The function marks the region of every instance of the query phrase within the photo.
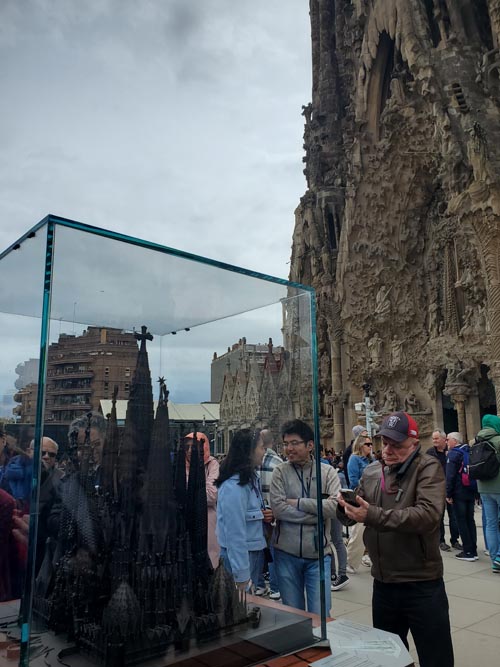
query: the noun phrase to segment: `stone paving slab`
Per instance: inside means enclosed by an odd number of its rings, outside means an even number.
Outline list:
[[[467,628],[471,631],[492,636],[500,639],[500,612],[498,613],[470,626]],[[499,660],[500,662],[500,655]]]
[[[500,606],[477,600],[468,600],[464,604],[464,599],[455,595],[451,595],[448,590],[448,596],[450,608],[450,622],[453,627],[458,628],[464,628],[468,627],[472,624],[482,621],[500,613]]]

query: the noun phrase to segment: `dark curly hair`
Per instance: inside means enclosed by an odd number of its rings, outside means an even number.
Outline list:
[[[216,487],[220,487],[222,483],[234,475],[239,474],[240,479],[238,484],[243,486],[249,484],[255,472],[255,467],[252,461],[252,456],[260,436],[260,429],[253,430],[249,429],[241,429],[234,434],[226,457],[220,467],[219,477],[215,482]]]

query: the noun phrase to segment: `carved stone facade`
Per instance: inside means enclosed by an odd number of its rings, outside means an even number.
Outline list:
[[[425,438],[435,425],[461,430],[468,439],[479,429],[481,412],[494,411],[500,402],[500,5],[500,0],[310,0],[313,61],[312,102],[303,108],[306,190],[296,211],[290,279],[316,287],[318,304],[318,345],[323,437],[340,450],[350,438],[350,427],[362,417],[354,412],[354,404],[363,400],[362,383],[371,383],[371,400],[379,413],[405,408],[416,415]]]

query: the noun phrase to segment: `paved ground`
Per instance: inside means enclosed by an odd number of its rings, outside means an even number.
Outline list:
[[[477,510],[475,516],[478,529],[478,548],[479,560],[471,563],[456,560],[455,555],[458,551],[443,552],[446,588],[450,605],[450,616],[455,656],[455,667],[495,667],[500,664],[500,574],[492,574],[490,558],[483,553],[484,545],[481,523],[481,511]],[[369,569],[361,565],[356,575],[350,575],[349,585],[343,590],[332,593],[332,614],[335,618],[346,617],[361,623],[371,624],[371,599],[372,579]],[[410,639],[410,650],[417,666],[417,655]]]

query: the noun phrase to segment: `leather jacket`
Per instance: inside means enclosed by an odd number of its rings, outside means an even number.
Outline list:
[[[358,493],[370,503],[365,524],[364,541],[372,561],[372,576],[381,582],[392,583],[436,580],[443,576],[443,567],[439,544],[439,528],[445,502],[445,480],[441,465],[438,460],[418,450],[405,475],[398,481],[396,476],[402,465],[387,467],[377,462],[367,467],[363,473]],[[382,469],[385,476],[385,492],[381,487]]]

